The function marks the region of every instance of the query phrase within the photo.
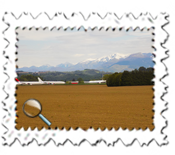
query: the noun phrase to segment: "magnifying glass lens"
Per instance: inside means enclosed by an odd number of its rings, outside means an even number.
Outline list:
[[[25,112],[27,116],[32,117],[36,117],[38,114],[39,116],[39,114],[41,111],[41,104],[37,101],[32,99],[27,101],[26,100],[24,107],[24,109],[23,109]]]

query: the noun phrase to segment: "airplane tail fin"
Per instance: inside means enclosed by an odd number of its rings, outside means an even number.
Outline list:
[[[15,78],[16,82],[21,82],[16,78]]]
[[[22,84],[21,83],[18,79],[19,78],[15,78],[15,80],[18,84]]]
[[[38,76],[38,81],[40,82],[44,82],[39,78]]]

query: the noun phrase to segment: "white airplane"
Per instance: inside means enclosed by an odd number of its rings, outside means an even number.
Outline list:
[[[51,85],[56,84],[65,84],[65,82],[63,81],[43,81],[38,77],[39,82],[42,83],[43,82],[45,84],[53,84]]]
[[[42,81],[38,76],[38,81],[20,81],[16,78],[15,80],[19,83],[17,84],[23,85],[24,84],[31,85],[40,84],[38,85],[43,84],[65,84],[65,82],[61,81]]]
[[[40,81],[19,81],[16,77],[15,79],[17,83],[17,84],[22,85],[27,84],[25,85],[30,85],[41,84],[45,84],[39,77],[38,80]]]
[[[106,80],[96,80],[92,81],[89,81],[89,83],[97,83],[101,84],[102,83],[106,83]]]

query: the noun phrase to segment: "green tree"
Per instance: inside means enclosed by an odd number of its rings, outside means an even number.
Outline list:
[[[148,71],[153,72],[153,68],[151,67],[147,68],[146,71]]]
[[[42,80],[44,80],[43,77],[39,76],[35,76],[31,74],[26,74],[28,75],[22,75],[19,77],[17,78],[21,81],[38,81],[38,77]]]
[[[141,67],[140,66],[139,71],[146,71],[146,68],[145,67]]]
[[[124,86],[128,86],[132,85],[132,81],[133,81],[131,73],[128,71],[124,71],[122,76],[121,79],[121,85]]]
[[[121,86],[121,81],[122,73],[117,73],[119,74],[115,75],[115,85],[117,86]]]
[[[120,86],[121,85],[121,81],[122,73],[119,73],[117,72],[109,76],[107,82],[107,86]]]
[[[103,80],[108,80],[108,79],[111,74],[107,74],[103,75]]]
[[[84,83],[83,79],[81,78],[76,79],[80,82],[78,83]]]
[[[113,81],[114,75],[113,74],[109,76],[107,82],[106,81],[107,86],[113,86]]]
[[[153,68],[147,68],[147,69],[143,67],[141,67],[140,66],[139,71],[135,69],[135,70],[128,72],[130,71],[125,71],[122,73],[115,73],[109,76],[108,80],[107,81],[107,86],[128,86],[145,85],[153,85],[153,81],[152,80],[154,77]]]
[[[71,84],[71,82],[70,81],[66,81],[66,84]]]

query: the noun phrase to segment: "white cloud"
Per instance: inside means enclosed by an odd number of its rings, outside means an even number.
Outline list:
[[[96,55],[96,53],[90,53],[87,55],[92,56]]]
[[[85,54],[74,54],[76,55],[72,55],[75,57],[81,57]]]
[[[55,66],[61,63],[68,62],[72,63],[76,63],[88,59],[95,59],[112,54],[117,53],[124,55],[141,52],[145,53],[149,53],[153,51],[151,47],[152,45],[151,39],[153,38],[150,31],[145,31],[141,32],[140,30],[127,32],[123,31],[100,31],[97,30],[84,32],[85,31],[73,31],[67,30],[69,31],[59,30],[61,31],[53,30],[54,31],[44,30],[46,31],[41,30],[35,31],[37,30],[22,30],[18,29],[18,33],[19,33],[18,37],[20,41],[16,44],[19,46],[18,51],[18,56],[19,60],[17,63],[19,67],[36,65],[34,66],[40,66],[45,64],[49,64]]]

